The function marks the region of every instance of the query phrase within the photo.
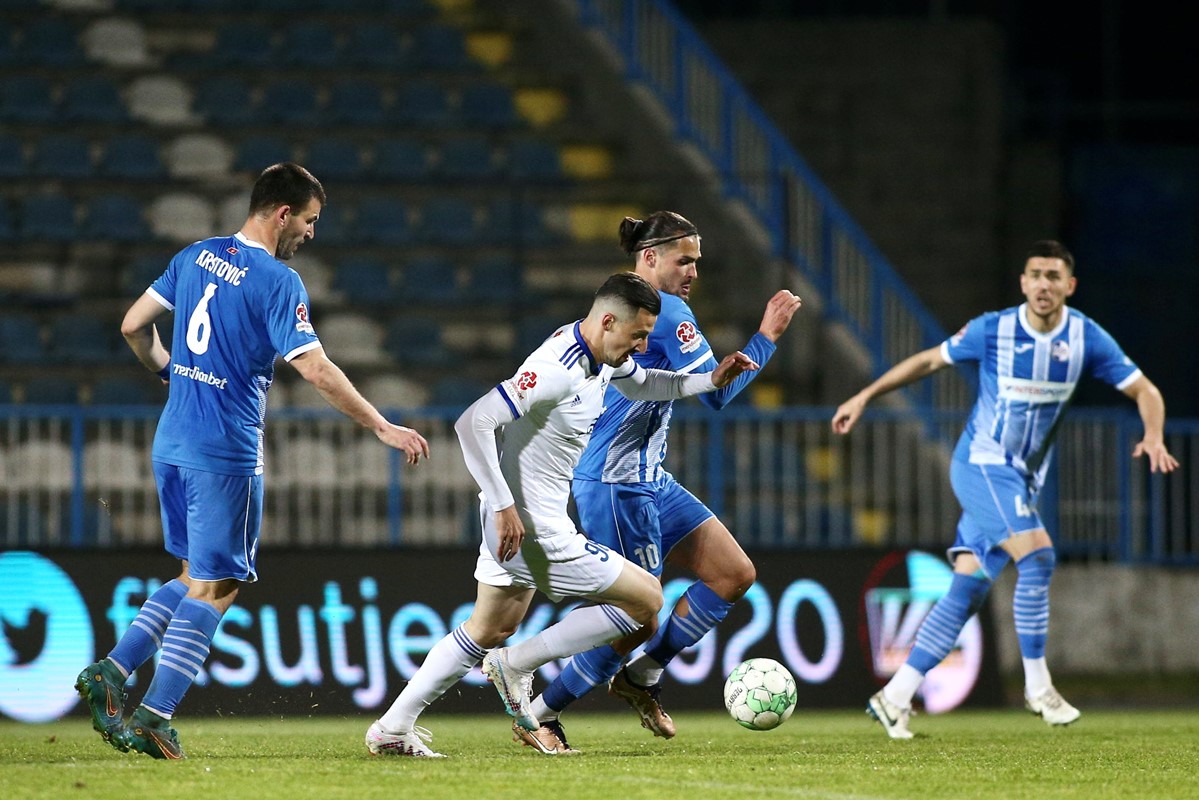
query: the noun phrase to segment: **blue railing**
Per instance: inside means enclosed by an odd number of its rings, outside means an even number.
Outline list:
[[[741,202],[753,212],[771,242],[773,254],[790,262],[823,295],[827,317],[845,325],[869,351],[876,375],[905,356],[943,341],[945,332],[782,134],[681,14],[665,0],[572,0],[581,26],[599,33],[623,63],[625,78],[648,88],[674,119],[676,136],[701,152],[719,173],[727,197]],[[906,390],[917,408],[963,409],[968,403],[968,390],[956,375],[947,372]]]
[[[831,409],[798,407],[764,411],[737,405],[718,413],[682,405],[676,411],[667,463],[680,481],[708,503],[746,545],[761,548],[942,547],[951,540],[960,511],[947,480],[948,464],[942,442],[961,431],[962,413],[872,409],[848,437],[830,431]],[[396,455],[336,413],[295,409],[271,411],[267,428],[264,540],[272,545],[374,547],[477,544],[477,488],[467,472],[452,427],[459,410],[444,407],[388,413],[417,428],[429,439],[435,458],[415,470],[404,466]],[[0,406],[0,547],[156,545],[162,539],[149,453],[159,409],[155,407],[18,406]],[[1199,564],[1199,483],[1191,466],[1199,459],[1199,420],[1170,421],[1167,426],[1168,447],[1186,466],[1172,477],[1150,476],[1144,463],[1128,458],[1142,430],[1132,410],[1075,409],[1060,430],[1057,462],[1040,507],[1061,554],[1081,559],[1164,564]],[[929,436],[926,422],[931,416],[938,428]]]

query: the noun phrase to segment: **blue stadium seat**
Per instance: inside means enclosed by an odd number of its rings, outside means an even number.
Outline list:
[[[563,324],[563,320],[539,315],[533,315],[522,318],[518,324],[516,348],[521,359],[538,347],[556,330]]]
[[[0,18],[0,66],[8,66],[19,62],[19,55],[16,48],[14,38],[14,32],[11,26],[4,20]]]
[[[158,180],[166,177],[167,173],[159,154],[159,146],[157,140],[145,135],[117,135],[108,140],[101,158],[99,171],[102,176],[116,179],[131,180]]]
[[[395,30],[386,25],[373,22],[360,24],[351,30],[344,51],[343,64],[354,67],[377,68],[395,68],[400,66],[403,60],[403,52],[401,42]]]
[[[166,394],[165,387],[159,386],[160,391],[155,391],[154,383],[158,378],[146,378],[139,380],[120,377],[101,377],[92,384],[91,403],[95,405],[156,405],[165,401]]]
[[[462,31],[454,27],[436,24],[419,26],[413,32],[411,45],[407,53],[407,63],[413,68],[419,70],[469,70],[478,67],[467,55]]]
[[[38,499],[34,496],[23,500],[15,499],[10,503],[6,500],[0,499],[0,530],[6,531],[6,547],[33,547],[44,546],[46,542],[46,527],[42,511],[37,505]]]
[[[396,138],[383,140],[376,145],[373,165],[371,175],[379,179],[400,181],[419,180],[428,177],[430,172],[428,154],[425,145],[418,141],[411,139]]]
[[[0,242],[10,242],[18,239],[18,225],[7,198],[0,197]]]
[[[311,22],[304,22],[295,25],[287,30],[279,47],[275,62],[284,66],[309,67],[329,67],[336,64],[340,55],[337,39],[333,29],[325,23]],[[295,11],[295,5],[293,0],[282,0],[287,4]]]
[[[436,320],[415,318],[411,316],[402,315],[396,317],[389,323],[384,336],[383,347],[402,366],[409,365],[421,367],[445,367],[449,359],[449,353],[444,344],[440,328]]]
[[[57,405],[70,405],[78,402],[78,387],[75,382],[67,378],[55,377],[35,377],[25,381],[25,400],[26,404]]]
[[[57,68],[79,66],[85,61],[77,40],[76,30],[66,20],[52,16],[44,16],[29,23],[24,27],[22,44],[20,50],[21,58],[28,63]]]
[[[483,237],[490,243],[508,245],[547,245],[557,241],[561,238],[546,226],[543,208],[537,202],[504,199],[492,203],[489,209],[488,220]]]
[[[0,405],[7,405],[13,403],[13,395],[12,388],[8,381],[0,380]]]
[[[117,84],[109,78],[101,75],[92,75],[74,79],[64,86],[60,114],[63,121],[74,122],[117,124],[126,121],[128,116]]]
[[[507,151],[507,173],[513,177],[537,181],[552,181],[563,177],[559,150],[555,145],[542,139],[530,138],[522,138],[510,142]]]
[[[234,170],[252,173],[256,175],[270,165],[292,160],[292,153],[290,145],[285,141],[279,138],[270,136],[256,136],[245,139],[239,143],[233,166]]]
[[[452,139],[444,143],[440,150],[439,174],[447,178],[470,180],[484,180],[494,177],[497,173],[492,145],[482,137],[469,136]]]
[[[119,326],[117,322],[86,315],[69,314],[55,318],[50,326],[50,357],[61,363],[102,364],[113,362],[117,353],[115,340],[119,332]]]
[[[12,363],[39,363],[45,360],[46,356],[38,323],[32,316],[25,314],[4,313],[0,317],[0,360]]]
[[[478,237],[478,229],[476,219],[476,208],[462,198],[441,196],[430,199],[422,209],[421,238],[425,241],[435,244],[460,245],[476,243]]]
[[[213,48],[199,61],[198,66],[211,67],[261,67],[270,65],[274,60],[273,30],[265,24],[240,20],[222,25],[218,30]]]
[[[507,255],[495,255],[486,258],[472,265],[467,296],[479,303],[490,300],[498,302],[510,302],[528,298],[524,286],[523,269],[517,261]]]
[[[57,113],[57,105],[53,96],[51,84],[44,77],[19,75],[5,78],[0,86],[0,120],[29,124],[53,122]]]
[[[293,126],[316,126],[320,121],[316,89],[306,81],[296,80],[284,80],[269,86],[265,89],[260,109],[261,117],[270,122]]]
[[[24,147],[21,141],[14,137],[6,135],[0,135],[0,178],[11,179],[25,176],[28,168],[25,162]]]
[[[332,285],[335,290],[341,292],[347,302],[356,305],[372,305],[393,303],[396,299],[396,295],[388,266],[384,262],[367,259],[347,259],[338,266]]]
[[[223,126],[242,126],[252,124],[257,120],[258,112],[253,103],[253,97],[249,84],[240,77],[230,76],[216,76],[200,82],[196,88],[193,101],[193,110],[204,118],[208,122]]]
[[[21,204],[20,221],[21,237],[26,240],[40,240],[59,243],[74,241],[78,235],[75,204],[72,199],[64,195],[55,193],[43,193],[24,197]]]
[[[406,301],[441,304],[454,302],[461,299],[458,290],[455,264],[447,259],[431,256],[412,260],[404,268],[400,295]]]
[[[358,206],[357,223],[357,235],[362,242],[391,245],[410,244],[415,238],[409,218],[408,208],[399,200],[389,197],[371,197],[363,200]]]
[[[356,227],[349,212],[344,203],[334,203],[322,208],[319,219],[315,227],[315,239],[324,244],[338,245],[352,243],[356,237]]]
[[[432,387],[429,404],[435,406],[450,407],[456,409],[465,409],[493,388],[492,385],[467,378],[454,376],[441,379],[435,382]]]
[[[87,219],[84,228],[85,235],[90,239],[112,241],[126,243],[135,243],[149,238],[150,232],[146,222],[142,205],[136,198],[130,195],[113,193],[99,195],[93,198],[88,205]]]
[[[395,102],[389,111],[388,121],[403,126],[439,128],[449,127],[457,122],[456,115],[451,106],[447,92],[438,84],[432,81],[421,79],[404,84],[397,91]]]
[[[90,143],[82,137],[69,134],[50,134],[39,139],[32,163],[32,173],[42,177],[72,179],[86,178],[91,176],[94,170]]]
[[[125,295],[135,297],[140,295],[159,277],[164,273],[172,256],[171,252],[164,252],[157,255],[146,255],[137,258],[129,264],[125,270],[121,285]],[[161,334],[163,326],[158,325]]]
[[[377,126],[385,121],[385,112],[382,91],[378,85],[360,81],[344,81],[334,85],[331,89],[328,104],[324,118],[327,123],[337,125]]]
[[[322,181],[335,180],[353,180],[359,178],[363,171],[363,160],[361,148],[358,143],[349,139],[340,138],[317,139],[309,145],[304,165]]]
[[[460,114],[464,124],[473,127],[492,129],[506,129],[515,126],[518,121],[510,89],[502,84],[485,82],[470,84],[462,89],[460,103]]]

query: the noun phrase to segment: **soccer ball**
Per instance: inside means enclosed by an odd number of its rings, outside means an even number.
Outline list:
[[[724,688],[724,702],[729,713],[738,724],[750,730],[762,731],[774,729],[787,720],[794,710],[797,700],[797,691],[794,678],[784,666],[775,660],[764,658],[753,658],[739,664],[727,678]]]

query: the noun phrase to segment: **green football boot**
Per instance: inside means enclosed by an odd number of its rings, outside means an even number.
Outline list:
[[[118,750],[127,751],[119,735],[123,727],[123,704],[128,695],[124,690],[125,678],[121,675],[120,671],[109,659],[105,658],[86,667],[78,676],[75,683],[75,688],[88,707],[93,721],[93,727],[105,741]]]
[[[186,757],[178,741],[176,730],[169,726],[171,722],[140,705],[125,724],[123,729],[119,735],[126,749],[146,754],[156,759],[178,760]]]

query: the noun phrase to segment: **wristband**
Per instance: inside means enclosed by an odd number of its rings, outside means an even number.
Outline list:
[[[156,373],[161,379],[165,381],[169,380],[169,378],[171,371],[171,364],[168,360],[168,363],[160,370]]]

